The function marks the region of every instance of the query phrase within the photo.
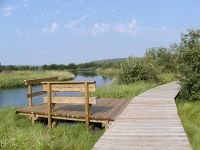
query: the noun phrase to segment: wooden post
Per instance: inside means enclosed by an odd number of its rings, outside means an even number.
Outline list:
[[[86,126],[89,130],[89,97],[88,84],[87,82],[84,83],[85,95],[85,114]]]
[[[28,105],[30,109],[32,106],[32,97],[29,97],[28,100]],[[32,85],[28,85],[28,94],[32,94]]]
[[[48,91],[47,90],[48,96],[48,128],[52,128],[52,118],[51,113],[52,109],[51,104],[51,95],[52,97],[51,92],[51,84],[49,83],[47,83]]]

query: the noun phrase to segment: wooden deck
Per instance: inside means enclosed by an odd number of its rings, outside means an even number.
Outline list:
[[[98,97],[97,102],[97,104],[92,105],[91,110],[90,118],[90,122],[100,122],[98,123],[110,122],[114,121],[117,117],[127,105],[130,101],[126,100],[112,99],[99,99]],[[85,105],[77,104],[56,104],[53,112],[52,113],[52,118],[56,119],[67,120],[72,120],[85,121],[84,106]],[[35,117],[42,117],[47,118],[48,116],[48,109],[47,104],[40,104],[42,105],[38,105],[31,107],[33,108],[25,107],[24,107],[16,109],[16,113],[24,115],[35,115]]]
[[[103,135],[98,141],[93,148],[95,150],[157,150],[190,150],[192,149],[182,125],[178,115],[176,105],[174,99],[177,94],[179,90],[179,86],[176,82],[172,82],[149,90],[134,98],[123,111],[118,117],[107,131]]]

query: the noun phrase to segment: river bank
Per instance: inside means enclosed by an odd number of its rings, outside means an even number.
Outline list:
[[[74,78],[75,76],[75,75],[67,71],[34,71],[9,71],[0,73],[0,88],[6,88],[17,87],[21,87],[25,86],[24,81],[24,80],[33,79],[42,78],[58,76],[59,80],[69,80]]]

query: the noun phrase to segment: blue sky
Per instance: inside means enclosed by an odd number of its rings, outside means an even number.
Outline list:
[[[181,32],[186,32],[188,28],[200,28],[200,0],[194,0],[145,0],[0,0],[0,62],[5,65],[13,64],[18,65],[39,65],[56,63],[57,64],[67,64],[71,62],[79,63],[97,60],[115,58],[119,58],[131,56],[143,56],[147,48],[162,46],[167,47],[174,42],[179,43]]]

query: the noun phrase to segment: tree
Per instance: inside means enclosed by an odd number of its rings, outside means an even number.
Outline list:
[[[118,78],[118,82],[121,83],[127,84],[134,83],[134,82],[143,80],[144,81],[158,81],[157,73],[156,69],[151,63],[147,63],[145,59],[143,58],[132,58],[130,57],[129,59],[121,64],[121,67],[120,72]]]
[[[180,45],[178,49],[179,70],[180,74],[181,92],[181,96],[186,100],[194,101],[199,100],[200,100],[200,30],[189,29],[188,32],[189,33],[183,34],[181,36],[181,41]]]
[[[167,48],[162,47],[158,47],[147,49],[145,56],[146,61],[151,63],[161,72],[175,72],[177,69],[177,53],[176,51],[177,47],[174,43],[174,45],[171,45],[169,49]]]

